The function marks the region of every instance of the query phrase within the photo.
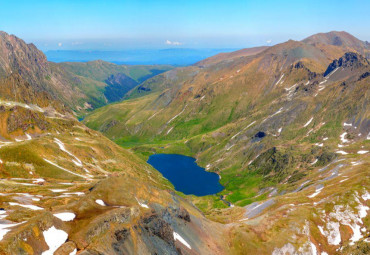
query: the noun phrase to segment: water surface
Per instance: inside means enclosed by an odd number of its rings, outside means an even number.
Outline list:
[[[197,165],[194,158],[176,154],[155,154],[150,156],[147,162],[160,172],[167,179],[173,184],[176,190],[188,195],[204,196],[207,195],[215,194],[223,190],[223,186],[219,182],[219,176],[215,173],[205,171],[205,169]]]

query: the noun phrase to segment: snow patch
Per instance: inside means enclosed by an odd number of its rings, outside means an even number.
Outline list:
[[[314,193],[311,195],[307,197],[312,198],[316,196],[321,192],[324,187],[322,186],[321,186],[317,188],[316,189],[315,193]]]
[[[347,132],[344,132],[344,133],[340,135],[340,140],[341,138],[342,143],[347,143],[350,141],[344,137],[347,135]]]
[[[149,208],[149,206],[143,203],[141,203],[135,196],[135,198],[140,206],[144,208]]]
[[[103,200],[99,199],[95,200],[96,203],[102,206],[106,206],[106,205]]]
[[[313,164],[317,163],[318,159],[315,159],[314,162],[311,163],[311,165],[315,165]]]
[[[168,135],[173,129],[173,127],[172,127],[167,131],[166,135]]]
[[[62,143],[59,139],[55,138],[54,137],[54,142],[57,143],[60,149],[68,154],[76,160],[72,160],[72,162],[76,165],[80,167],[82,167],[82,163],[80,159],[79,159],[74,155],[67,150],[66,149],[63,142]]]
[[[68,235],[65,231],[57,229],[53,226],[48,229],[49,230],[43,231],[43,234],[45,241],[47,244],[49,248],[49,250],[43,252],[42,255],[53,255],[56,250],[67,240],[68,236]]]
[[[336,151],[336,153],[344,155],[347,155],[348,153],[344,151],[340,150],[341,151]]]
[[[365,154],[369,152],[370,151],[365,150],[361,150],[356,153],[361,154]]]
[[[55,193],[58,193],[68,191],[65,189],[51,189],[49,190]]]
[[[191,249],[191,246],[185,241],[186,240],[182,238],[178,233],[174,231],[173,234],[174,239],[175,241],[177,240],[179,241],[189,249]]]
[[[312,122],[313,118],[312,116],[311,119],[302,127],[306,127]]]
[[[63,221],[72,221],[75,217],[76,215],[74,213],[68,212],[61,212],[63,213],[59,213],[53,214],[54,216],[62,220]]]
[[[62,170],[77,176],[87,179],[87,177],[73,172],[62,167],[58,165],[57,164],[50,161],[44,158],[43,158],[44,160],[50,164],[51,164],[57,167]]]
[[[278,85],[284,76],[284,74],[282,74],[278,81],[277,80],[276,85]]]
[[[8,232],[12,230],[10,229],[8,228],[10,228],[20,224],[22,223],[18,223],[8,224],[0,223],[0,242]]]
[[[42,210],[45,209],[34,205],[32,205],[21,204],[14,202],[9,202],[9,205],[14,206],[18,206],[26,208],[33,210]]]
[[[187,104],[186,104],[181,112],[176,115],[167,122],[167,124],[171,123],[171,122],[184,112],[187,106]]]
[[[366,201],[370,199],[370,194],[367,190],[362,196],[362,199]]]

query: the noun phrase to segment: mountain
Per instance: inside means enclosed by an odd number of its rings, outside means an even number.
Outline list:
[[[370,184],[368,179],[370,126],[369,95],[369,78],[370,68],[366,53],[366,43],[344,33],[331,32],[312,36],[302,41],[290,41],[259,50],[245,50],[246,55],[236,53],[209,59],[192,66],[174,69],[147,80],[128,93],[127,100],[98,109],[87,116],[83,122],[89,127],[103,133],[118,144],[145,158],[154,153],[177,153],[195,157],[198,164],[220,175],[220,182],[226,188],[215,196],[199,197],[188,197],[211,220],[225,224],[232,253],[239,254],[321,254],[365,254],[370,249],[367,238],[369,234],[368,197]]]
[[[196,63],[195,64],[195,65],[202,66],[206,66],[218,63],[226,60],[231,61],[236,58],[254,55],[268,48],[267,46],[263,46],[259,47],[242,49],[237,51],[222,53],[220,53],[214,56],[205,59]]]
[[[94,109],[109,103],[122,100],[127,92],[137,85],[148,79],[168,70],[169,70],[173,67],[166,65],[131,66],[123,65],[119,65],[99,60],[82,63],[76,62],[66,62],[54,64],[65,72],[64,77],[71,75],[73,76],[69,79],[88,94],[89,100],[88,104]]]
[[[338,32],[340,31],[334,31],[327,33],[320,33],[310,36],[302,41],[309,44],[321,44],[345,47],[347,51],[356,51],[361,54],[368,58],[370,53],[370,43],[366,41],[365,42],[358,39],[352,35],[344,31]]]
[[[1,69],[0,84],[0,254],[288,254],[367,254],[370,249],[369,180],[370,123],[369,100],[369,60],[357,50],[349,51],[348,44],[339,46],[321,43],[290,41],[263,49],[253,49],[220,56],[192,66],[177,68],[158,74],[140,83],[139,78],[151,72],[151,67],[139,69],[141,74],[135,76],[122,67],[99,61],[84,63],[53,63],[46,60],[41,52],[16,37],[2,33],[0,56]],[[203,197],[187,196],[177,191],[160,173],[145,162],[149,155],[160,152],[184,154],[195,157],[199,165],[219,174],[224,190],[217,194]],[[125,100],[96,109],[81,122],[77,121],[75,114],[105,100],[104,88],[111,87],[112,93],[121,93],[129,83],[133,87]]]
[[[48,62],[44,54],[40,51],[32,44],[27,44],[22,40],[13,35],[9,35],[4,32],[0,32],[0,74],[2,78],[1,83],[10,83],[15,79],[19,80],[20,84],[24,84],[21,89],[13,86],[13,91],[2,91],[1,97],[21,101],[27,98],[28,101],[23,103],[37,103],[33,100],[38,100],[37,104],[42,104],[42,101],[46,94],[54,101],[53,107],[64,111],[68,110],[76,115],[84,115],[88,110],[97,108],[109,103],[112,96],[110,93],[115,93],[114,87],[118,86],[123,88],[127,91],[133,87],[132,80],[125,84],[126,80],[121,80],[122,84],[114,84],[112,88],[104,81],[112,75],[123,73],[139,83],[162,72],[169,70],[171,66],[123,66],[101,61],[95,61],[87,63],[57,63]],[[114,100],[119,100],[123,98],[124,94],[120,95],[114,94]],[[16,89],[22,91],[23,95],[17,99]],[[4,86],[6,90],[10,86]]]
[[[228,247],[222,237],[225,230],[223,225],[209,220],[185,198],[175,192],[173,186],[141,158],[115,144],[101,134],[88,128],[78,121],[73,113],[87,97],[88,92],[74,84],[90,84],[93,79],[75,75],[56,64],[48,62],[42,53],[34,46],[6,33],[1,33],[0,47],[0,177],[0,254],[147,254],[216,254],[227,253]],[[123,81],[130,79],[120,74],[113,74],[107,78],[115,87]],[[69,82],[76,78],[75,83]]]

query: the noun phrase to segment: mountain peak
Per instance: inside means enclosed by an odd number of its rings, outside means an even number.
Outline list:
[[[347,52],[340,58],[333,61],[328,67],[324,74],[325,77],[327,75],[337,68],[341,67],[345,68],[346,67],[356,67],[356,68],[369,65],[369,61],[361,55],[353,52]]]
[[[329,31],[331,32],[323,33],[318,33],[308,37],[301,41],[311,44],[315,44],[319,43],[332,45],[337,46],[359,46],[359,45],[363,46],[364,42],[347,32],[343,31]]]

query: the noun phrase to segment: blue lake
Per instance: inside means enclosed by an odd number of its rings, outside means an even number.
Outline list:
[[[215,173],[205,171],[205,169],[197,165],[194,158],[176,154],[155,154],[150,156],[147,162],[160,172],[167,179],[173,184],[176,190],[188,195],[204,196],[207,195],[215,194],[223,190],[224,188],[219,182],[219,176]]]

